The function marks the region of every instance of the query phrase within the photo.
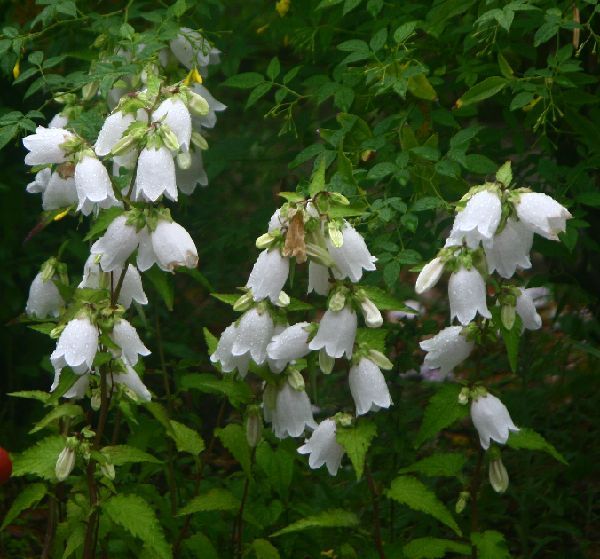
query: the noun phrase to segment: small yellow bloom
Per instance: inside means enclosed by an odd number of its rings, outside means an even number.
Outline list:
[[[281,17],[284,17],[288,12],[290,8],[291,0],[278,0],[275,5],[275,9]]]
[[[55,216],[54,215],[53,221],[59,221],[61,220],[68,214],[69,210],[68,208]]]
[[[189,72],[184,80],[184,85],[188,86],[192,83],[202,83],[203,81],[201,74],[199,72],[195,66],[193,69]]]
[[[12,72],[14,79],[17,79],[19,77],[20,73],[20,57],[16,62],[12,70]]]

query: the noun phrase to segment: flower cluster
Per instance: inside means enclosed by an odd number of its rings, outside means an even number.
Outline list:
[[[392,401],[381,369],[391,368],[391,363],[381,352],[367,343],[358,325],[361,314],[366,328],[379,328],[383,322],[381,312],[369,296],[369,290],[358,285],[365,271],[375,270],[375,260],[359,232],[347,220],[333,217],[333,209],[349,204],[346,198],[336,193],[320,192],[308,200],[295,194],[271,217],[267,232],[257,239],[257,247],[262,250],[251,272],[243,294],[234,302],[234,310],[243,311],[243,315],[222,333],[211,359],[224,374],[236,371],[243,377],[251,370],[264,379],[263,408],[265,420],[271,423],[275,437],[301,437],[307,428],[313,430],[311,437],[297,451],[310,454],[309,464],[312,469],[327,463],[329,474],[336,475],[344,450],[336,439],[336,431],[340,424],[340,414],[317,423],[313,416],[314,409],[305,390],[303,371],[310,362],[318,365],[324,375],[333,372],[336,359],[344,358],[350,362],[348,381],[357,416],[389,407]],[[327,305],[318,322],[299,322],[289,325],[286,311],[303,310],[312,307],[291,299],[284,289],[289,279],[291,268],[308,263],[307,293],[327,297]]]

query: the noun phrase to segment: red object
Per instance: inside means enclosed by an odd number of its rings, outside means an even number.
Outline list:
[[[0,485],[5,483],[10,477],[12,473],[12,462],[8,453],[4,449],[0,447]]]

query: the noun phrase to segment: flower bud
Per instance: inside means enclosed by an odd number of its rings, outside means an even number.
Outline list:
[[[92,395],[90,400],[90,404],[91,408],[95,411],[99,410],[101,406],[101,397],[100,392],[101,391],[97,390],[92,392]]]
[[[261,415],[257,406],[249,406],[248,413],[246,420],[246,437],[248,444],[251,448],[255,448],[262,439],[263,423]]]
[[[464,491],[459,494],[459,498],[455,506],[455,511],[457,514],[461,514],[464,510],[470,497],[469,493],[465,491]]]
[[[176,159],[178,168],[182,170],[186,170],[190,168],[192,163],[192,159],[191,155],[189,151],[183,152],[178,153]]]
[[[189,91],[187,95],[187,100],[188,108],[194,113],[199,116],[204,116],[208,114],[210,109],[208,102],[200,95],[194,92]]]
[[[305,383],[303,375],[299,371],[295,369],[291,369],[288,375],[287,380],[290,386],[296,390],[301,391],[305,389]]]
[[[248,292],[243,295],[235,302],[233,306],[233,310],[237,312],[241,312],[246,310],[250,307],[253,302],[253,297],[251,292]]]
[[[270,248],[274,242],[275,238],[272,234],[267,232],[256,239],[256,246],[257,248],[262,250],[263,249]]]
[[[160,130],[161,135],[164,144],[169,150],[174,152],[179,150],[180,146],[179,142],[176,135],[169,126],[162,124]]]
[[[392,370],[393,366],[392,362],[382,353],[373,349],[369,349],[367,357],[380,368],[386,370]]]
[[[123,137],[118,141],[117,141],[109,153],[114,156],[122,155],[126,153],[132,149],[134,143],[136,138],[133,135],[129,134]]]
[[[198,132],[197,131],[193,131],[191,137],[191,142],[197,147],[202,150],[205,150],[209,148],[208,143],[204,137]]]
[[[501,309],[501,319],[502,323],[507,330],[511,330],[514,326],[516,315],[516,310],[514,305],[504,304]]]
[[[489,461],[489,480],[495,492],[500,493],[504,493],[507,489],[509,485],[509,478],[508,473],[500,457],[493,459]]]
[[[467,387],[463,387],[460,392],[458,398],[458,400],[459,404],[463,405],[467,405],[469,401],[470,393],[470,389]]]
[[[69,442],[67,442],[67,446],[61,451],[57,460],[55,468],[55,473],[58,481],[63,481],[69,476],[73,469],[75,465],[75,461],[76,457],[75,449],[71,447]]]
[[[322,373],[327,375],[331,373],[335,364],[335,358],[329,356],[327,353],[325,348],[322,348],[319,353],[319,366]]]
[[[82,88],[82,97],[83,101],[88,101],[92,99],[97,93],[99,88],[99,84],[96,80],[85,84]]]
[[[364,298],[360,303],[361,310],[367,327],[374,328],[378,328],[382,326],[383,322],[383,318],[380,311],[372,301],[368,298]]]
[[[343,246],[344,241],[343,234],[336,222],[330,221],[328,224],[328,233],[332,243],[334,247],[339,248]]]
[[[282,291],[279,294],[278,301],[274,304],[280,308],[285,307],[286,307],[290,304],[291,300],[289,296],[286,292]]]
[[[100,464],[100,468],[102,475],[111,480],[115,480],[115,469],[113,464],[107,461],[108,462]]]

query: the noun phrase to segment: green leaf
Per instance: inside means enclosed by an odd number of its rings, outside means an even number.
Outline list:
[[[69,524],[69,534],[66,543],[64,552],[61,559],[67,559],[77,551],[81,547],[82,547],[85,541],[85,533],[86,531],[83,523],[79,522],[71,526]]]
[[[287,500],[289,492],[289,488],[292,482],[294,471],[294,457],[287,450],[282,447],[272,449],[268,442],[263,441],[257,446],[256,457],[257,466],[263,470],[270,486],[276,491],[283,500]]]
[[[395,31],[393,36],[395,43],[404,43],[414,32],[417,24],[416,20],[411,22],[405,23],[399,26]]]
[[[600,208],[600,192],[590,191],[588,192],[584,192],[576,195],[575,200],[579,203],[591,207],[596,208]]]
[[[60,453],[63,449],[65,445],[65,437],[58,435],[53,435],[39,441],[33,446],[13,458],[13,477],[18,477],[29,474],[35,475],[49,481],[56,482],[55,470],[56,462]]]
[[[363,1],[361,0],[345,0],[343,8],[343,15],[345,15],[357,7]]]
[[[194,389],[205,393],[225,395],[233,406],[237,407],[241,404],[250,402],[252,398],[252,393],[246,382],[237,380],[232,375],[228,375],[221,379],[211,374],[201,374],[192,373],[184,375],[180,379],[180,384],[182,389]]]
[[[460,528],[451,514],[445,506],[427,486],[417,479],[411,476],[401,476],[393,480],[390,488],[386,493],[388,497],[415,510],[429,514],[450,528],[458,535],[462,535]]]
[[[274,57],[270,62],[267,68],[266,73],[267,77],[272,80],[276,79],[280,73],[281,69],[280,63],[278,58]]]
[[[309,195],[313,197],[318,193],[325,190],[325,176],[327,165],[326,158],[321,156],[319,159],[319,165],[314,171],[311,177],[311,181],[309,185]]]
[[[556,35],[559,30],[559,21],[550,21],[543,24],[536,32],[534,36],[534,47],[538,48],[537,47],[546,42]]]
[[[128,463],[133,463],[146,462],[160,464],[161,461],[150,454],[135,447],[127,445],[115,445],[113,446],[107,446],[101,449],[102,453],[108,455],[111,463],[116,466]]]
[[[509,107],[510,111],[513,111],[523,107],[530,103],[534,99],[534,95],[532,92],[524,91],[517,94],[512,100]]]
[[[449,552],[451,552],[466,556],[471,554],[471,546],[468,544],[445,539],[429,537],[424,537],[413,540],[403,547],[403,551],[406,559],[439,559],[443,557]]]
[[[399,470],[401,474],[410,472],[419,473],[426,476],[433,477],[460,477],[467,458],[462,454],[456,453],[436,453]]]
[[[527,428],[522,428],[518,431],[511,431],[507,443],[511,448],[533,450],[545,452],[549,454],[563,464],[567,465],[568,463],[561,453],[559,453],[553,445],[546,440],[543,436],[531,429]]]
[[[76,418],[83,417],[83,410],[80,405],[72,404],[62,404],[53,409],[43,418],[38,422],[35,425],[29,432],[29,434],[35,433],[45,428],[55,421],[56,421],[64,417]]]
[[[98,216],[91,226],[89,231],[84,238],[84,242],[95,239],[101,236],[116,217],[121,216],[124,212],[124,208],[112,207],[101,211]]]
[[[511,370],[516,373],[518,364],[518,354],[522,328],[522,320],[517,314],[512,328],[509,331],[504,325],[501,318],[501,307],[495,307],[491,309],[494,325],[499,329],[505,344],[507,352],[507,356]]]
[[[12,397],[28,399],[34,399],[45,403],[50,399],[50,394],[42,391],[34,390],[28,391],[20,391],[8,393],[7,395]]]
[[[484,155],[476,154],[470,154],[465,156],[464,166],[468,170],[474,173],[479,174],[490,174],[496,172],[497,166],[491,159]]]
[[[0,130],[0,150],[2,149],[14,138],[18,131],[19,127],[16,123],[12,125],[3,126]]]
[[[364,470],[366,455],[371,442],[376,434],[377,429],[375,424],[369,420],[362,419],[353,426],[348,428],[338,427],[336,431],[336,441],[343,447],[351,461],[356,474],[357,480],[361,478]]]
[[[502,75],[508,79],[510,79],[514,76],[514,72],[512,68],[506,59],[500,51],[498,54],[498,64]]]
[[[204,327],[203,332],[204,337],[208,350],[208,355],[212,355],[216,351],[218,343],[218,338],[212,334],[208,328]]]
[[[506,161],[498,170],[496,173],[496,180],[506,187],[508,187],[512,181],[513,176],[512,172],[511,163],[510,161]]]
[[[242,89],[250,89],[255,87],[259,84],[264,82],[264,78],[261,74],[254,72],[246,72],[248,73],[243,73],[232,76],[225,80],[222,84],[226,86]]]
[[[258,85],[253,89],[248,98],[245,108],[247,109],[251,107],[261,98],[272,89],[272,83],[267,82],[263,82]]]
[[[145,275],[150,281],[162,299],[169,312],[173,310],[174,296],[174,289],[170,274],[162,270],[157,266],[153,266],[145,272]]]
[[[47,489],[45,485],[41,483],[35,483],[26,486],[23,490],[18,493],[5,516],[0,529],[2,530],[18,517],[21,512],[37,505],[46,494]]]
[[[457,102],[457,106],[468,106],[480,102],[493,96],[502,91],[509,82],[506,78],[499,76],[492,76],[485,79],[468,90]]]
[[[240,295],[236,294],[227,294],[211,293],[210,295],[220,301],[233,306],[238,299],[239,299]]]
[[[199,455],[205,448],[204,442],[201,436],[194,430],[179,422],[174,420],[170,420],[170,424],[173,432],[172,436],[168,431],[167,433],[175,442],[178,452],[186,452],[195,455]]]
[[[363,286],[362,289],[379,310],[399,310],[411,313],[414,313],[414,309],[407,307],[403,301],[380,288],[373,286]]]
[[[244,471],[247,477],[251,477],[251,465],[250,448],[247,441],[245,431],[241,425],[231,423],[224,428],[215,430],[215,434],[221,441],[223,445],[239,463]]]
[[[436,197],[430,196],[417,199],[411,207],[411,211],[416,212],[426,211],[443,207],[445,205],[444,201]]]
[[[145,404],[145,407],[153,416],[163,427],[168,435],[172,438],[175,438],[175,433],[170,421],[167,411],[162,405],[156,402],[149,402]]]
[[[354,513],[340,509],[331,509],[314,515],[303,518],[272,534],[271,537],[275,537],[286,534],[314,528],[347,528],[354,527],[359,525],[359,519]]]
[[[133,494],[117,494],[102,503],[102,511],[116,524],[123,528],[135,537],[141,540],[161,559],[172,559],[171,547],[167,542],[161,526],[151,506],[140,496]]]
[[[418,433],[415,439],[415,447],[419,447],[427,440],[434,437],[438,432],[468,415],[468,406],[461,405],[458,401],[458,397],[462,387],[457,384],[443,384],[430,400],[425,412],[422,424]]]
[[[435,101],[438,97],[435,90],[424,73],[408,77],[408,89],[411,94],[420,99],[431,101]]]
[[[255,554],[257,559],[280,559],[280,555],[278,551],[268,540],[262,539],[257,539],[252,542],[251,547]]]
[[[221,488],[213,488],[205,494],[194,497],[190,502],[179,510],[177,516],[182,516],[198,512],[206,512],[219,511],[236,510],[240,507],[240,502],[233,494],[226,490]]]
[[[471,533],[471,540],[477,551],[477,555],[478,559],[510,559],[510,554],[507,548],[505,540],[503,535],[496,531],[488,530],[480,533],[476,532]]]
[[[214,546],[207,536],[201,532],[197,532],[192,536],[185,539],[182,546],[189,552],[189,556],[199,559],[219,559],[219,555]]]
[[[369,348],[377,350],[385,354],[385,340],[387,336],[387,330],[382,328],[377,329],[373,328],[358,328],[357,332],[356,341],[357,345],[364,344]]]

